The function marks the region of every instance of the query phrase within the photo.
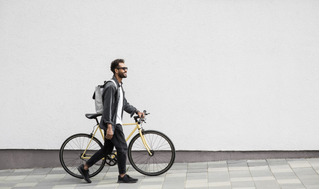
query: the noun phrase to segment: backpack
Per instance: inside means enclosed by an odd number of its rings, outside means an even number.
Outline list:
[[[117,89],[117,86],[114,80],[112,79],[108,81],[106,81],[105,80],[103,85],[99,85],[95,87],[95,90],[92,98],[95,100],[95,108],[97,113],[102,114],[103,110],[103,91],[105,86],[109,81],[113,82]]]

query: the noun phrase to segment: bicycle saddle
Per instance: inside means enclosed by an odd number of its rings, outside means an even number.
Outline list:
[[[98,118],[96,117],[103,115],[100,113],[96,113],[94,114],[85,114],[85,116],[89,119],[93,119]]]

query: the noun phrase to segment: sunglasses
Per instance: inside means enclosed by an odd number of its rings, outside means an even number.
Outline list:
[[[119,67],[116,69],[128,70],[128,67]]]

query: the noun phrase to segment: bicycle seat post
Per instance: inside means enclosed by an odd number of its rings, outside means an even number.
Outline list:
[[[96,118],[95,119],[98,126],[99,124],[98,119]]]

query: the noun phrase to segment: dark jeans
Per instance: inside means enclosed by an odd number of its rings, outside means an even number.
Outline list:
[[[123,125],[117,124],[115,128],[114,134],[112,139],[110,140],[105,139],[105,141],[104,146],[91,157],[86,163],[89,167],[90,167],[98,161],[104,157],[108,156],[107,155],[112,153],[114,147],[115,147],[117,151],[117,155],[118,165],[119,174],[125,174],[126,172],[126,161],[127,145],[123,131],[122,126]]]

